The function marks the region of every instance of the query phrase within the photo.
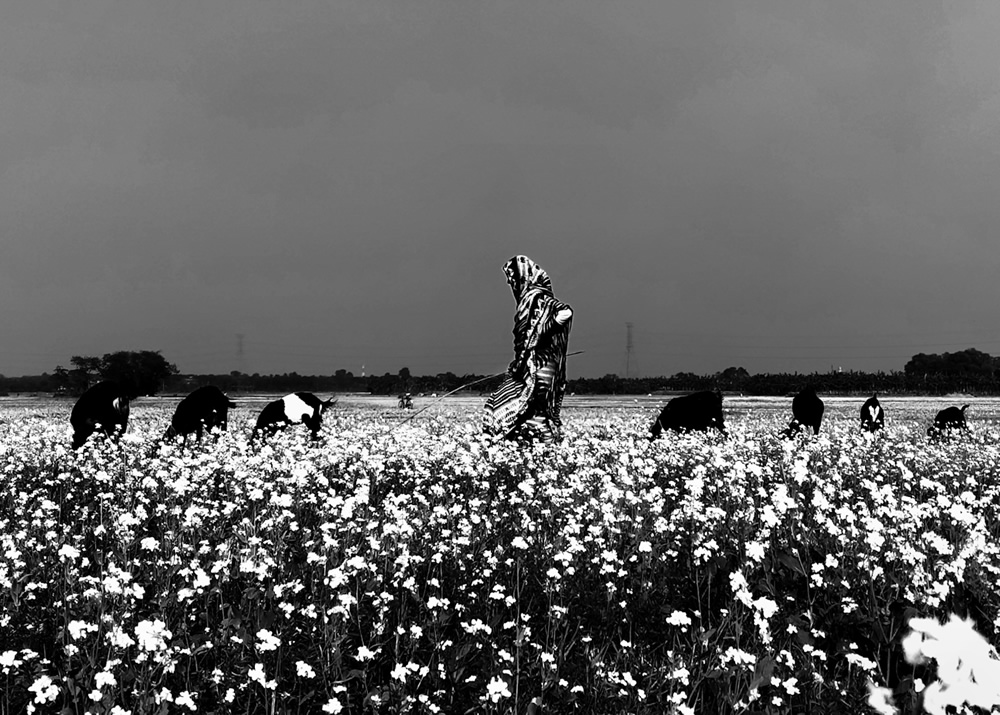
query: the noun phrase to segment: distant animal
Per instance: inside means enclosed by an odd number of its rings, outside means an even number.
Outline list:
[[[265,406],[258,417],[253,433],[254,438],[261,432],[267,437],[271,437],[286,426],[294,424],[305,424],[310,430],[312,439],[317,440],[322,421],[322,415],[325,410],[336,402],[332,397],[324,402],[311,393],[305,392],[296,392],[269,403]]]
[[[76,402],[71,413],[70,421],[73,428],[72,449],[79,449],[92,434],[99,431],[114,440],[126,429],[130,406],[129,392],[125,385],[116,381],[102,381],[89,388]]]
[[[228,410],[237,407],[235,403],[216,386],[208,385],[197,388],[180,401],[176,408],[169,427],[164,435],[163,440],[171,440],[181,435],[185,443],[189,434],[194,433],[199,442],[205,430],[210,431],[217,427],[225,432],[228,421]]]
[[[884,428],[884,412],[877,398],[877,393],[874,393],[872,397],[865,401],[860,411],[861,428],[868,432],[876,432]]]
[[[649,429],[649,441],[657,439],[665,428],[676,432],[691,431],[707,431],[710,427],[725,433],[721,392],[702,391],[670,399]]]
[[[792,438],[803,428],[812,428],[814,434],[818,434],[820,427],[824,410],[824,403],[816,394],[814,388],[806,387],[793,397],[792,406],[793,417],[788,428],[782,432],[786,438]]]
[[[943,437],[948,433],[956,429],[968,430],[966,419],[965,412],[969,406],[967,403],[960,408],[953,406],[942,410],[937,413],[931,426],[927,431],[928,436],[934,438]]]

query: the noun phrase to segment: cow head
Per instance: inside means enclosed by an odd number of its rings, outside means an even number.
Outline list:
[[[129,398],[125,396],[121,396],[113,399],[112,404],[114,410],[122,416],[127,417],[129,413]]]

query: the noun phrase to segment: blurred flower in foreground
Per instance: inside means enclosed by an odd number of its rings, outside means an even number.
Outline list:
[[[891,690],[887,688],[875,686],[869,679],[868,684],[869,695],[867,703],[874,711],[880,715],[896,715],[897,711],[893,703]]]
[[[974,630],[972,621],[963,619],[953,614],[945,624],[931,618],[914,618],[909,621],[910,632],[901,640],[905,659],[912,664],[922,664],[932,660],[936,662],[938,679],[923,690],[923,709],[929,713],[945,713],[949,706],[961,709],[966,704],[989,711],[995,705],[1000,704],[1000,659],[995,648]],[[869,703],[877,712],[887,714],[897,712],[890,704],[890,691],[869,684]]]

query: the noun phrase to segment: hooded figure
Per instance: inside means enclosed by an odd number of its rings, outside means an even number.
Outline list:
[[[491,396],[485,405],[484,426],[488,433],[511,439],[521,433],[530,438],[537,437],[546,442],[561,440],[560,410],[566,383],[566,356],[573,312],[569,305],[559,301],[553,296],[551,282],[546,272],[526,256],[519,255],[510,259],[503,268],[516,303],[513,332],[514,340],[514,358],[509,366],[503,383]]]

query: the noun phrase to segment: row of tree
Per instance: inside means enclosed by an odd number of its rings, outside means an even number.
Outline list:
[[[179,374],[178,367],[166,360],[159,351],[119,351],[105,354],[101,358],[90,356],[71,356],[70,363],[72,368],[68,369],[60,365],[55,368],[53,378],[56,393],[80,394],[91,385],[103,380],[114,380],[124,384],[132,399],[142,395],[152,395],[160,392],[171,377]]]
[[[133,397],[164,392],[184,394],[203,384],[215,384],[228,393],[255,392],[278,393],[298,391],[321,393],[366,392],[379,395],[412,394],[441,394],[464,388],[474,393],[490,393],[500,382],[503,376],[445,373],[415,377],[405,366],[395,374],[356,376],[343,368],[328,376],[304,376],[294,372],[277,375],[246,374],[237,371],[214,375],[180,375],[177,366],[167,361],[158,350],[108,352],[103,357],[72,356],[69,369],[57,365],[53,373],[15,378],[0,377],[0,393],[53,393],[75,397],[97,381],[112,379],[128,385]],[[598,378],[578,378],[568,381],[567,392],[577,394],[650,394],[704,390],[717,390],[758,396],[792,394],[808,384],[824,394],[864,394],[869,393],[938,395],[958,392],[973,394],[1000,394],[1000,358],[972,348],[960,352],[914,355],[901,371],[882,372],[774,373],[751,374],[742,367],[732,367],[715,374],[678,373],[669,377],[623,378],[612,373]]]
[[[706,375],[680,373],[667,377],[625,379],[615,375],[606,375],[600,378],[581,378],[568,381],[568,392],[580,394],[650,394],[712,390],[756,396],[785,395],[794,394],[809,384],[819,393],[853,395],[878,393],[883,394],[946,394],[956,392],[965,392],[985,394],[1000,393],[1000,381],[991,384],[973,379],[949,380],[912,378],[901,372],[875,372],[847,371],[823,373],[772,373],[748,374],[744,379],[732,380],[723,378],[721,373]]]
[[[633,394],[717,390],[760,396],[793,394],[809,383],[819,392],[830,394],[868,394],[872,393],[934,395],[954,393],[985,394],[1000,394],[1000,359],[973,348],[959,352],[938,354],[917,354],[908,361],[902,371],[879,372],[847,371],[832,371],[825,373],[769,373],[751,374],[742,367],[731,367],[719,373],[707,375],[680,373],[667,377],[625,379],[614,374],[599,378],[583,378],[569,381],[568,390],[583,394]]]

